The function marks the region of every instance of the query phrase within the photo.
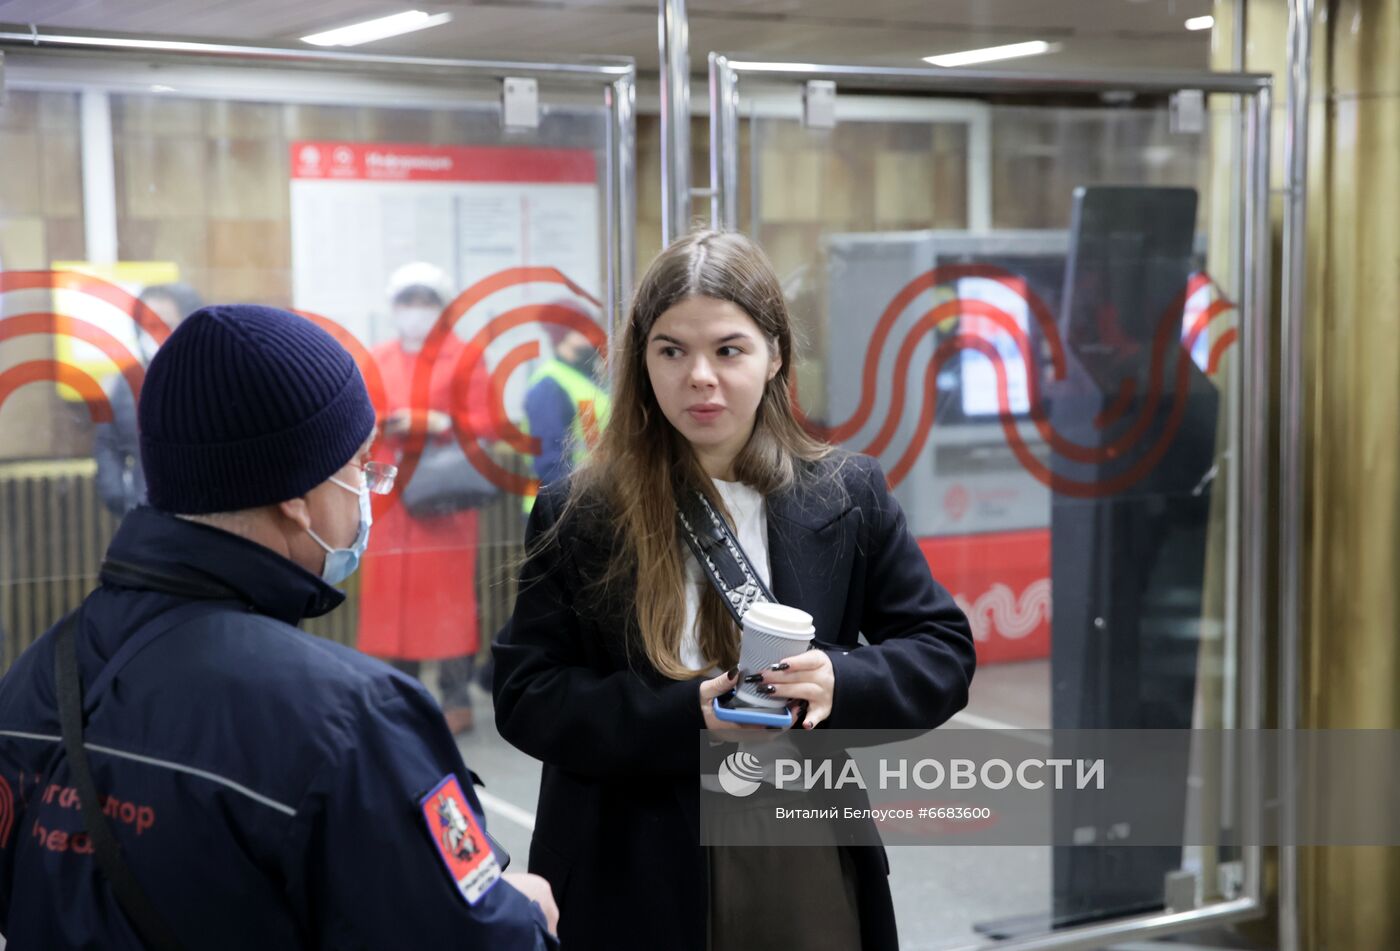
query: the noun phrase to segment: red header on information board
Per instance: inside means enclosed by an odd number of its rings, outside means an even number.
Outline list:
[[[592,183],[596,182],[596,160],[593,152],[585,149],[552,149],[516,147],[448,146],[391,143],[377,144],[325,141],[298,141],[291,144],[290,161],[292,179],[366,181]]]

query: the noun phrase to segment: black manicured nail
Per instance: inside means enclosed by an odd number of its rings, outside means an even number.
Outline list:
[[[735,667],[730,669],[727,673],[727,677],[732,680],[736,678],[738,673],[738,669],[739,668]]]
[[[776,685],[766,684],[760,688],[763,693],[770,694],[774,693],[777,689]]]
[[[775,671],[784,671],[789,669],[789,664],[785,662],[770,665],[770,670]]]
[[[758,683],[763,682],[764,676],[761,672],[744,677],[744,683]]]

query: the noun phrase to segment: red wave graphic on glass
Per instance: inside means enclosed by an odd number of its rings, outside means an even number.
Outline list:
[[[83,294],[109,304],[126,314],[159,344],[169,336],[171,330],[145,303],[119,286],[100,278],[71,271],[37,270],[0,272],[0,294],[30,290],[45,291],[64,290]],[[100,327],[67,315],[45,311],[23,313],[0,319],[0,341],[27,335],[46,335],[68,338],[93,345],[112,361],[137,399],[144,379],[144,370],[138,358],[122,342]],[[0,407],[19,388],[30,383],[45,381],[64,384],[75,390],[86,405],[94,423],[112,422],[112,412],[108,399],[100,384],[85,369],[53,358],[19,363],[0,372]]]
[[[983,300],[959,298],[946,301],[925,312],[903,338],[896,355],[889,406],[882,425],[862,452],[879,456],[889,448],[903,417],[913,355],[924,336],[948,319],[975,315],[1012,338],[1023,360],[1029,400],[1028,417],[1049,449],[1071,462],[1093,464],[1127,458],[1139,448],[1165,397],[1167,357],[1174,346],[1182,351],[1172,383],[1170,412],[1163,432],[1130,469],[1115,476],[1087,483],[1053,473],[1027,446],[1010,408],[1006,367],[993,342],[980,334],[960,333],[941,342],[924,368],[922,405],[912,441],[886,476],[893,488],[910,473],[932,430],[936,396],[933,383],[943,366],[965,349],[982,353],[991,363],[997,379],[998,414],[1009,446],[1026,471],[1053,491],[1076,497],[1097,497],[1114,494],[1138,482],[1164,455],[1181,424],[1186,407],[1190,350],[1212,322],[1234,309],[1234,304],[1222,297],[1195,314],[1184,339],[1178,334],[1183,309],[1197,292],[1213,283],[1206,274],[1194,275],[1158,320],[1153,338],[1146,397],[1133,424],[1106,445],[1085,447],[1056,432],[1049,421],[1027,334],[1012,314]],[[896,294],[880,317],[865,356],[858,407],[849,419],[827,427],[803,419],[810,432],[833,441],[846,441],[864,428],[874,414],[879,362],[899,316],[924,292],[971,276],[995,281],[1013,290],[1026,305],[1048,347],[1052,379],[1063,380],[1067,375],[1064,343],[1048,306],[1013,273],[991,265],[955,265],[939,267],[915,278]],[[1137,394],[1135,382],[1126,379],[1109,405],[1092,421],[1100,430],[1122,422]],[[1237,331],[1230,327],[1213,344],[1205,372],[1215,374],[1225,351],[1238,339]],[[793,401],[798,402],[794,378]]]
[[[1051,451],[1072,462],[1094,464],[1141,454],[1127,471],[1096,481],[1078,481],[1053,473],[1026,444],[1010,407],[1008,377],[1001,353],[985,335],[962,332],[942,341],[923,369],[919,417],[911,441],[887,474],[892,488],[908,477],[931,433],[937,395],[933,384],[942,366],[968,349],[989,359],[996,377],[998,415],[1009,447],[1027,472],[1051,490],[1074,497],[1096,497],[1119,492],[1141,479],[1164,455],[1183,420],[1189,375],[1186,361],[1200,335],[1235,305],[1222,297],[1192,314],[1184,339],[1178,332],[1183,309],[1199,290],[1214,285],[1208,275],[1196,274],[1158,320],[1152,343],[1146,394],[1136,419],[1107,445],[1083,446],[1055,431],[1048,417],[1027,333],[1008,311],[982,300],[958,298],[942,302],[924,313],[898,344],[888,410],[874,437],[860,451],[879,456],[889,450],[904,414],[914,354],[923,337],[949,318],[976,317],[1013,339],[1023,362],[1029,401],[1028,418]],[[533,339],[511,349],[488,371],[484,363],[488,346],[512,329],[549,322],[579,331],[605,354],[606,332],[581,312],[561,304],[532,304],[516,307],[491,319],[471,337],[452,370],[452,417],[455,436],[465,455],[488,480],[510,494],[534,494],[539,484],[499,465],[479,446],[478,439],[493,434],[517,451],[530,456],[539,452],[538,440],[520,430],[505,414],[504,393],[511,374],[541,354]],[[990,264],[940,266],[913,279],[893,297],[879,318],[863,361],[859,403],[850,418],[830,426],[810,421],[799,404],[795,377],[792,384],[794,412],[812,433],[833,442],[847,442],[867,425],[876,410],[880,358],[891,341],[896,321],[922,293],[968,278],[992,280],[1012,290],[1024,303],[1046,344],[1052,380],[1066,379],[1066,350],[1050,308],[1014,273]],[[410,397],[411,425],[394,494],[373,499],[377,511],[393,504],[420,460],[426,441],[430,379],[447,337],[472,310],[493,294],[527,284],[557,284],[597,306],[599,302],[556,268],[520,266],[490,275],[465,290],[444,308],[415,361]],[[118,307],[160,344],[171,331],[144,303],[116,285],[96,277],[68,271],[0,271],[0,292],[63,289],[85,294]],[[112,335],[84,321],[57,313],[33,312],[0,319],[0,341],[28,334],[52,334],[90,343],[112,359],[136,396],[145,375],[139,360]],[[100,385],[82,369],[53,359],[26,362],[0,372],[0,404],[21,385],[42,380],[68,384],[82,396],[95,423],[111,421],[111,411]],[[387,413],[387,399],[379,367],[368,348],[339,324],[318,313],[296,311],[329,332],[354,356],[378,413]],[[1100,431],[1123,424],[1138,394],[1136,383],[1129,378],[1092,422]],[[1238,339],[1238,330],[1230,326],[1211,344],[1205,373],[1215,375],[1226,352]],[[492,433],[477,432],[461,424],[469,401],[484,398]],[[1166,426],[1150,448],[1141,445],[1165,397],[1171,400]],[[1182,352],[1168,394],[1165,364],[1173,346]],[[591,406],[580,407],[590,444],[596,440],[597,428]]]
[[[583,313],[561,304],[531,304],[515,307],[493,318],[473,335],[458,358],[452,374],[452,417],[455,436],[465,455],[484,477],[507,493],[519,495],[535,494],[539,481],[514,473],[498,464],[477,442],[481,436],[497,435],[518,451],[532,456],[541,450],[537,439],[522,432],[506,415],[502,399],[509,375],[525,363],[540,356],[537,341],[523,342],[504,355],[488,375],[485,365],[486,348],[510,330],[533,324],[554,323],[580,332],[605,355],[608,343],[605,331]],[[413,424],[403,450],[395,493],[407,484],[422,455],[427,435],[426,421],[432,372],[448,335],[469,312],[489,296],[513,287],[531,284],[557,284],[596,306],[602,306],[594,297],[552,266],[509,268],[478,281],[449,303],[428,335],[414,365],[410,403]],[[469,400],[484,395],[494,433],[477,433],[461,425]]]

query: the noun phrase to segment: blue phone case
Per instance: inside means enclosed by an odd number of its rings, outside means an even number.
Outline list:
[[[751,707],[731,707],[721,704],[720,698],[713,698],[712,703],[716,718],[726,722],[784,728],[792,725],[792,713],[785,708],[773,710]]]

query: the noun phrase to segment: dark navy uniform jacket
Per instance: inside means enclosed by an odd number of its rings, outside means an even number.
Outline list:
[[[89,756],[98,791],[127,863],[161,915],[187,948],[539,949],[555,947],[538,906],[501,880],[471,905],[459,890],[421,801],[447,777],[456,777],[477,822],[484,824],[471,779],[436,704],[417,682],[366,656],[298,630],[293,625],[338,606],[344,595],[274,552],[234,535],[141,507],[124,519],[107,558],[233,588],[239,599],[200,601],[105,580],[85,601],[77,637]],[[60,738],[51,629],[24,653],[0,682],[0,929],[11,951],[141,947],[93,857]],[[101,673],[128,638],[174,619],[179,622],[106,674]]]

